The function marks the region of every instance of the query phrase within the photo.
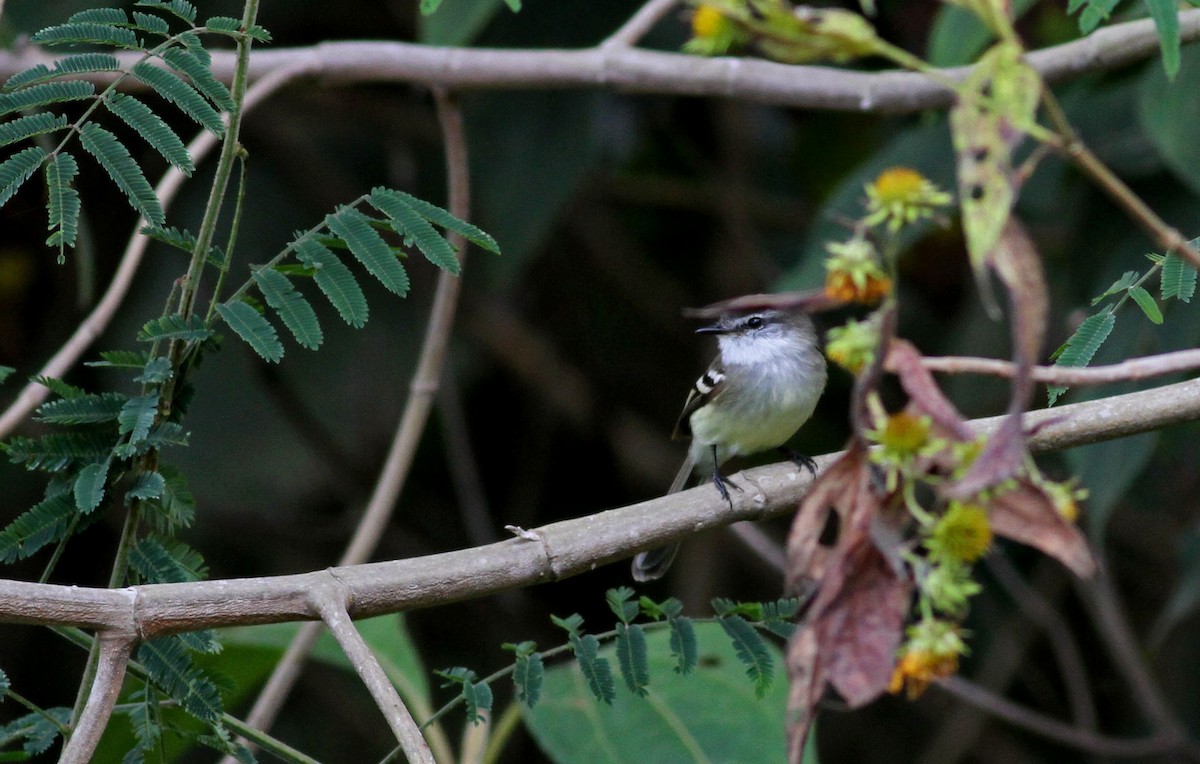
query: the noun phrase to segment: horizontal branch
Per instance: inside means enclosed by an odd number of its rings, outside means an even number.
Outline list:
[[[1036,366],[1031,369],[1031,377],[1037,382],[1062,385],[1087,386],[1139,380],[1192,370],[1200,369],[1200,349],[1190,349],[1132,359],[1114,364],[1091,367]],[[943,357],[922,357],[921,362],[925,368],[935,372],[950,373],[971,373],[1011,378],[1015,373],[1016,367],[1012,362],[988,358],[947,356]]]
[[[134,630],[143,637],[214,627],[311,620],[310,593],[320,588],[345,585],[350,595],[349,614],[355,618],[455,602],[576,575],[689,534],[743,520],[756,520],[793,511],[811,482],[807,472],[788,462],[742,472],[733,479],[753,490],[731,493],[734,506],[730,509],[709,485],[521,533],[521,537],[480,547],[409,559],[343,567],[295,575],[138,586],[112,590],[0,580],[0,622],[71,625],[100,629]],[[1026,414],[1025,424],[1034,431],[1028,442],[1034,451],[1056,450],[1122,437],[1200,418],[1200,379],[1146,390]],[[994,431],[1004,417],[995,417],[970,423],[981,435]],[[836,453],[817,458],[820,466],[829,465]]]
[[[578,50],[531,50],[439,47],[388,41],[324,42],[310,47],[254,51],[249,75],[253,81],[280,67],[300,68],[325,85],[390,82],[419,84],[461,91],[564,88],[613,90],[628,93],[715,96],[784,106],[846,111],[899,113],[948,106],[952,92],[924,75],[903,71],[863,72],[820,66],[792,66],[759,59],[722,57],[709,58],[609,44]],[[1156,54],[1160,46],[1152,20],[1146,19],[1105,27],[1081,39],[1029,53],[1027,59],[1049,83],[1062,82],[1090,72],[1121,67]],[[20,51],[0,53],[0,78],[55,59],[32,45]],[[1187,43],[1200,38],[1200,9],[1180,13],[1181,38]],[[234,68],[234,52],[213,51],[213,70],[227,82]],[[961,67],[941,70],[946,77],[960,79],[968,71]],[[121,54],[123,63],[132,64],[135,54]]]

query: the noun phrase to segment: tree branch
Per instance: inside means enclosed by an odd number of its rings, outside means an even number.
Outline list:
[[[1032,378],[1037,382],[1060,385],[1091,386],[1117,382],[1134,381],[1192,370],[1200,368],[1200,349],[1190,349],[1131,359],[1110,365],[1081,368],[1056,366],[1036,366],[1031,369]],[[956,374],[969,373],[1011,378],[1016,373],[1013,362],[987,358],[947,356],[943,357],[923,357],[921,362],[923,366],[931,371]]]
[[[313,74],[325,86],[371,82],[403,82],[462,91],[561,88],[600,89],[660,95],[716,96],[783,106],[861,112],[906,113],[950,105],[953,93],[924,74],[903,71],[863,72],[820,66],[793,66],[762,60],[724,57],[710,58],[610,45],[577,50],[522,50],[446,48],[399,42],[353,41],[322,43],[311,47],[257,51],[252,58],[250,76],[253,81],[280,67],[296,65]],[[1068,80],[1089,72],[1117,68],[1144,59],[1160,50],[1153,22],[1147,19],[1105,27],[1079,40],[1029,53],[1026,60],[1050,83]],[[8,76],[38,63],[49,64],[56,59],[33,47],[14,53],[0,54],[0,76]],[[1182,40],[1189,43],[1200,37],[1200,9],[1179,13]],[[233,69],[233,55],[225,51],[212,51],[215,75],[228,81]],[[969,68],[936,69],[944,78],[961,79]]]
[[[346,592],[344,588],[323,587],[314,591],[310,601],[332,633],[380,709],[404,751],[408,761],[413,764],[435,764],[435,760],[415,721],[399,696],[394,686],[365,641],[353,625],[346,610]]]
[[[485,546],[420,557],[283,576],[135,586],[113,590],[0,580],[0,622],[13,622],[135,629],[141,638],[213,627],[312,620],[307,593],[338,581],[349,587],[352,598],[350,615],[357,618],[460,601],[591,571],[596,567],[709,528],[793,512],[811,481],[807,472],[787,462],[751,470],[733,478],[750,489],[733,493],[732,509],[708,485],[576,519],[557,522],[531,531],[524,536]],[[1027,414],[1024,419],[1031,449],[1038,453],[1122,437],[1200,418],[1200,379]],[[981,434],[995,431],[1004,417],[973,420],[972,427]],[[837,454],[817,458],[818,465],[827,465]]]
[[[601,43],[601,48],[626,47],[634,45],[652,29],[668,12],[678,4],[679,0],[649,0],[615,32]]]
[[[115,631],[104,631],[98,635],[99,653],[99,662],[89,694],[75,729],[66,744],[59,760],[59,764],[88,764],[105,729],[120,692],[126,669],[136,639],[131,632]]]

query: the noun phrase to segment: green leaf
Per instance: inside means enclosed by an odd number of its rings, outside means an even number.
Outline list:
[[[170,48],[162,54],[162,58],[173,68],[187,76],[194,87],[220,109],[226,111],[233,111],[236,106],[227,87],[214,76],[208,65],[189,51],[178,48]]]
[[[183,709],[193,716],[209,724],[215,723],[220,717],[222,709],[220,696],[215,685],[191,660],[183,643],[174,636],[149,640],[141,645],[137,654],[138,661],[142,663],[155,683],[180,704]]]
[[[11,374],[15,373],[16,369],[12,367],[0,365],[0,384],[6,381]]]
[[[753,626],[740,616],[732,615],[720,619],[719,623],[731,640],[738,658],[746,668],[746,675],[753,681],[756,697],[763,698],[772,683],[774,668],[773,658],[761,636],[756,632]]]
[[[111,46],[130,50],[139,49],[141,45],[134,32],[126,28],[113,26],[107,24],[87,22],[76,22],[47,27],[35,33],[30,39],[33,43],[49,45],[76,43]]]
[[[0,164],[0,206],[6,203],[14,196],[21,186],[38,168],[46,157],[46,152],[38,146],[31,146],[10,157]]]
[[[42,107],[54,103],[66,102],[85,99],[95,94],[95,86],[88,82],[73,80],[72,81],[54,82],[34,85],[9,93],[0,94],[0,115]]]
[[[591,692],[596,699],[611,705],[616,697],[615,686],[610,663],[607,659],[598,657],[599,641],[594,635],[585,635],[571,634],[569,639],[581,672],[586,679]]]
[[[145,62],[139,62],[130,70],[133,76],[147,85],[165,99],[174,104],[189,117],[218,137],[223,136],[225,128],[220,115],[197,90],[173,73]]]
[[[99,462],[94,462],[81,469],[74,482],[73,488],[76,508],[83,513],[89,513],[98,507],[103,499],[108,472],[111,464],[109,459]]]
[[[353,208],[344,207],[335,213],[327,216],[325,221],[328,228],[346,243],[351,252],[373,276],[377,278],[387,289],[400,296],[405,296],[409,287],[409,280],[403,267],[388,245],[373,227],[367,217]]]
[[[368,305],[361,289],[350,270],[344,265],[332,251],[313,239],[302,239],[295,244],[297,258],[306,266],[314,270],[314,277],[318,286],[346,323],[356,328],[361,328],[366,322],[368,315]]]
[[[136,444],[146,439],[158,413],[158,406],[161,398],[158,393],[132,397],[124,405],[118,416],[119,434],[128,434],[130,444]]]
[[[225,303],[216,305],[216,311],[229,326],[236,333],[260,356],[269,362],[278,362],[283,356],[284,351],[275,329],[266,319],[247,303],[238,301],[231,304]]]
[[[201,580],[207,576],[207,569],[200,555],[180,542],[171,541],[169,546],[151,535],[139,540],[130,552],[129,562],[130,566],[144,582],[153,584],[158,583],[175,583]]]
[[[164,10],[191,24],[195,22],[197,13],[196,8],[192,3],[187,0],[141,0],[134,5],[142,7],[147,7]]]
[[[162,497],[166,490],[166,482],[163,476],[157,472],[141,472],[126,493],[127,500],[143,500],[156,499]]]
[[[124,394],[111,392],[92,394],[54,400],[43,404],[36,410],[36,418],[41,421],[57,424],[68,425],[91,424],[115,421],[128,398]]]
[[[76,241],[80,211],[80,199],[78,193],[71,184],[78,171],[78,164],[72,155],[63,152],[53,156],[45,166],[45,178],[47,190],[48,229],[51,233],[46,242],[48,246],[57,246],[59,250],[59,259],[62,260],[64,247],[73,247]]]
[[[393,198],[407,205],[428,221],[446,230],[460,234],[469,241],[494,254],[500,254],[499,245],[492,236],[477,227],[454,216],[444,209],[404,192],[392,189],[377,188],[372,190],[372,201],[377,193],[388,198]]]
[[[172,465],[161,465],[160,471],[166,481],[162,504],[165,514],[165,518],[170,528],[190,527],[195,518],[195,500],[185,476],[181,470]]]
[[[240,33],[241,23],[240,19],[228,16],[213,16],[206,19],[204,25],[208,29],[215,32],[230,33]]]
[[[94,23],[119,26],[128,24],[129,20],[124,10],[117,8],[91,8],[73,14],[67,19],[67,23]]]
[[[392,228],[399,234],[413,241],[418,249],[435,265],[455,275],[460,273],[461,265],[454,250],[444,238],[435,231],[430,223],[399,197],[388,193],[383,189],[375,189],[371,195],[371,203],[392,220]]]
[[[636,695],[645,696],[650,679],[647,652],[646,638],[642,627],[638,625],[628,625],[622,622],[617,624],[616,651],[619,667],[627,688]]]
[[[134,381],[149,385],[154,385],[163,383],[173,377],[173,373],[169,359],[165,357],[157,357],[148,361],[143,368],[142,373],[134,377]]]
[[[0,532],[0,561],[7,564],[29,557],[45,546],[63,539],[78,511],[70,492],[63,492],[51,496],[19,515]]]
[[[170,28],[168,22],[164,19],[160,17],[138,11],[133,11],[132,14],[135,26],[140,30],[150,33],[166,36],[170,33]]]
[[[1111,333],[1115,323],[1115,314],[1106,310],[1088,317],[1057,353],[1056,366],[1078,367],[1087,366],[1098,350]],[[1068,389],[1064,386],[1051,386],[1047,388],[1048,396],[1048,405],[1053,406],[1059,397]]]
[[[1156,324],[1163,324],[1163,316],[1159,307],[1152,296],[1141,286],[1131,288],[1129,293],[1131,297],[1138,305],[1149,320]]]
[[[1164,300],[1174,298],[1178,299],[1185,303],[1190,301],[1195,292],[1197,280],[1197,271],[1192,265],[1178,256],[1171,253],[1164,261],[1160,277],[1161,295]]]
[[[670,653],[675,659],[674,672],[686,676],[696,668],[698,660],[698,650],[695,626],[691,618],[681,617],[673,617],[668,619],[670,630],[669,645]]]
[[[1163,67],[1169,79],[1173,80],[1180,68],[1180,53],[1181,37],[1177,5],[1174,0],[1143,0],[1154,22],[1159,36],[1162,56]]]
[[[161,739],[162,728],[156,718],[157,703],[150,702],[154,693],[147,693],[142,702],[130,704],[125,713],[129,718],[134,735],[137,740],[138,747],[142,752],[156,749]]]
[[[513,676],[513,681],[517,691],[518,699],[530,708],[536,705],[540,697],[545,671],[543,659],[540,653],[534,652],[527,655],[519,654],[515,661]]]
[[[37,711],[21,717],[0,729],[4,731],[6,740],[15,740],[24,739],[22,750],[26,756],[14,760],[22,760],[27,757],[40,755],[49,749],[61,734],[61,729],[70,724],[73,709],[62,707],[55,707]]]
[[[72,465],[100,461],[111,453],[115,433],[87,430],[78,430],[61,433],[53,433],[37,438],[14,436],[0,446],[14,464],[23,464],[27,470],[42,470],[52,472],[63,471]]]
[[[130,368],[134,369],[143,368],[149,360],[149,354],[144,351],[103,351],[99,354],[103,360],[99,361],[86,362],[85,366],[96,367],[121,368]]]
[[[162,225],[165,216],[154,190],[130,155],[128,151],[113,134],[96,124],[88,121],[81,129],[80,138],[83,148],[95,157],[121,191],[127,196],[132,207],[152,225]]]
[[[595,703],[577,666],[569,661],[547,669],[540,703],[534,708],[521,707],[525,725],[549,761],[575,764],[589,762],[714,762],[762,764],[786,761],[787,681],[774,682],[765,698],[756,699],[727,638],[715,623],[698,624],[702,659],[696,671],[686,678],[671,671],[674,661],[667,650],[668,633],[663,629],[646,634],[653,693],[651,702],[620,689],[612,706]],[[776,648],[769,647],[779,665],[784,661]],[[616,649],[606,645],[603,655],[611,657]]]
[[[551,615],[550,619],[553,624],[567,631],[569,635],[576,636],[579,634],[584,620],[582,616],[578,614],[573,614],[565,618],[561,618],[557,616]]]
[[[0,124],[0,146],[7,145],[38,135],[48,133],[67,127],[67,118],[62,115],[55,115],[45,111],[25,116]]]
[[[323,341],[323,334],[316,315],[310,304],[293,286],[288,278],[274,270],[264,268],[254,272],[253,278],[270,306],[275,310],[301,346],[310,349],[317,349]]]
[[[634,590],[626,586],[606,590],[606,601],[611,610],[623,623],[628,624],[636,617],[639,611],[638,603],[632,600],[635,594]]]
[[[197,342],[206,340],[213,335],[213,331],[200,316],[194,315],[184,318],[176,314],[170,314],[161,318],[149,320],[138,333],[137,340],[144,342],[155,342],[165,340],[181,340],[193,342]]]
[[[139,232],[154,240],[158,241],[185,252],[189,254],[195,250],[196,244],[195,236],[190,231],[178,229],[174,227],[165,227],[145,226]]]
[[[1070,0],[1068,4],[1068,13],[1072,14],[1083,8],[1079,21],[1080,31],[1085,34],[1089,34],[1103,21],[1108,19],[1112,11],[1121,0]]]
[[[1092,300],[1091,305],[1094,306],[1107,297],[1128,290],[1139,279],[1140,275],[1137,271],[1127,271],[1104,292]]]
[[[183,142],[173,130],[147,106],[134,97],[114,92],[105,99],[105,106],[132,128],[153,148],[171,164],[181,170],[186,176],[190,176],[195,168],[192,160]]]
[[[118,60],[113,54],[94,52],[90,52],[61,58],[57,61],[52,70],[42,63],[11,76],[5,83],[2,89],[11,91],[19,87],[49,80],[62,76],[105,71],[116,71],[121,68]]]

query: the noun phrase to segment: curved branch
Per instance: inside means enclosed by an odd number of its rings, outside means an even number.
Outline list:
[[[820,66],[796,66],[755,59],[721,57],[709,58],[612,45],[576,50],[526,50],[445,48],[398,42],[351,41],[322,43],[311,47],[256,51],[251,61],[250,79],[262,78],[278,67],[298,65],[327,85],[379,82],[415,83],[459,91],[489,89],[599,88],[634,93],[724,97],[783,106],[847,111],[900,113],[949,106],[953,93],[925,75],[903,71],[863,72]],[[1068,80],[1089,72],[1117,68],[1152,56],[1160,47],[1152,20],[1147,19],[1108,26],[1078,40],[1029,53],[1026,58],[1050,84]],[[34,47],[0,56],[0,77],[40,64],[56,60]],[[1183,42],[1200,39],[1200,8],[1178,14]],[[213,51],[213,72],[227,81],[233,70],[233,55],[226,51]],[[945,78],[961,79],[968,69],[962,67],[939,70]]]
[[[572,576],[702,530],[792,512],[812,481],[807,472],[787,462],[748,471],[736,479],[750,489],[735,493],[732,510],[708,485],[576,519],[557,522],[496,544],[427,556],[285,576],[149,585],[110,590],[0,580],[0,621],[136,629],[141,638],[206,628],[313,619],[307,593],[339,582],[348,587],[352,598],[350,616],[357,618],[472,599],[510,589]],[[1057,450],[1138,433],[1200,418],[1200,379],[1027,414],[1024,419],[1033,451]],[[970,423],[980,433],[994,432],[1004,417],[995,417]],[[837,454],[817,458],[818,465],[827,465]]]
[[[1186,371],[1192,371],[1200,368],[1200,349],[1191,349],[1131,359],[1108,365],[1089,367],[1035,366],[1030,370],[1033,381],[1057,385],[1088,386],[1119,382],[1134,381]],[[1016,372],[1013,362],[989,358],[945,356],[941,357],[922,357],[921,364],[930,371],[948,373],[969,373],[1011,378]]]
[[[90,692],[77,725],[64,748],[58,764],[86,764],[91,761],[95,749],[106,727],[120,692],[126,669],[136,639],[131,633],[110,631],[99,634],[99,661]]]
[[[138,233],[148,222],[140,217],[113,278],[101,299],[68,340],[46,363],[36,376],[59,378],[65,375],[106,328],[125,298],[136,274],[150,239]],[[0,438],[4,438],[16,429],[47,397],[49,390],[39,383],[31,382],[24,387],[16,398],[0,415]],[[243,109],[246,113],[282,87],[305,73],[304,62],[295,62],[267,73],[246,92]],[[163,207],[167,208],[178,192],[185,178],[179,169],[171,167],[154,190]],[[186,148],[197,164],[217,145],[217,138],[204,130]]]

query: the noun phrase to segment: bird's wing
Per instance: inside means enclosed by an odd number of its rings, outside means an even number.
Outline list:
[[[690,419],[693,413],[706,404],[719,394],[725,382],[726,375],[718,357],[712,364],[707,371],[698,378],[690,391],[682,411],[677,421],[672,437],[676,440],[686,440],[691,438],[692,434],[690,424]]]

